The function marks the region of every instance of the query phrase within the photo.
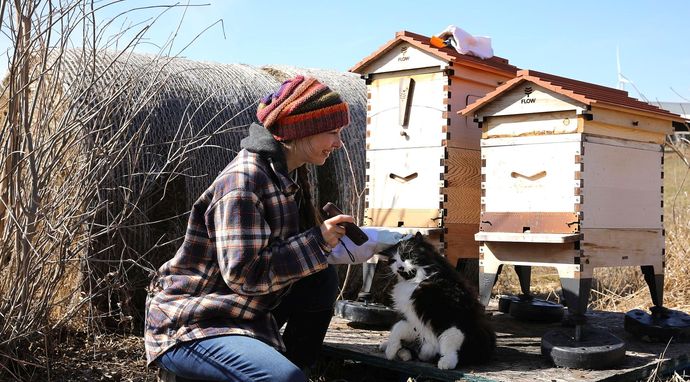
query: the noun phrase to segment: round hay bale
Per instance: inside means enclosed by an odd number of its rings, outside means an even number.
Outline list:
[[[278,88],[282,81],[299,74],[315,77],[336,91],[350,104],[351,124],[343,133],[346,149],[336,152],[322,169],[311,169],[310,180],[315,197],[319,204],[331,201],[361,220],[363,213],[363,195],[365,164],[366,86],[358,75],[325,70],[278,66],[255,67],[243,64],[224,64],[192,61],[186,59],[108,51],[93,55],[81,50],[68,50],[56,62],[53,75],[59,76],[63,94],[71,99],[71,106],[63,116],[80,125],[81,133],[87,136],[78,154],[92,163],[99,180],[97,197],[84,202],[99,205],[89,223],[90,241],[84,269],[88,292],[106,296],[97,305],[115,319],[134,316],[136,321],[140,320],[150,273],[174,254],[184,234],[188,212],[195,201],[240,149],[240,140],[246,136],[248,126],[256,121],[255,112],[259,99]]]

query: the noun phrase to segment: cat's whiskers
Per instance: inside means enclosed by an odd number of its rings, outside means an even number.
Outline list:
[[[434,276],[438,274],[438,272],[434,272],[428,275],[427,274],[423,281],[427,280]]]
[[[389,268],[388,271],[385,273],[381,274],[381,278],[384,280],[388,280],[393,279],[395,278],[397,274],[391,270]]]

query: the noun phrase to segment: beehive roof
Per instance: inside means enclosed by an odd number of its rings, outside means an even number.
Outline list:
[[[426,36],[403,30],[396,33],[395,38],[389,41],[376,51],[353,66],[349,71],[361,74],[364,74],[364,68],[370,63],[376,60],[402,42],[407,42],[423,51],[427,52],[449,62],[458,63],[462,65],[481,68],[485,70],[491,70],[514,75],[518,69],[516,66],[510,65],[507,59],[496,56],[486,59],[482,59],[471,55],[459,54],[453,47],[447,46],[443,48],[438,48],[430,44],[430,38]]]
[[[524,82],[530,82],[589,106],[597,104],[606,107],[622,108],[642,112],[651,113],[664,118],[676,121],[682,121],[682,118],[678,115],[634,98],[630,97],[626,91],[571,79],[532,70],[520,70],[517,77],[513,78],[457,113],[464,115],[472,114],[497,98],[502,94]]]

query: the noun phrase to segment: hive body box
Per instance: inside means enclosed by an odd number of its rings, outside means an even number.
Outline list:
[[[429,38],[408,32],[398,32],[395,38],[351,69],[366,78],[368,105],[366,148],[367,164],[365,225],[373,226],[396,227],[409,231],[420,230],[429,234],[453,265],[457,265],[459,259],[477,259],[479,251],[474,236],[478,228],[480,208],[480,144],[481,132],[471,118],[459,116],[456,112],[515,76],[516,68],[508,64],[506,60],[496,57],[486,60],[460,55],[451,48],[435,48],[428,43]]]
[[[662,305],[664,254],[663,205],[663,145],[666,134],[672,133],[672,123],[678,116],[628,97],[623,91],[531,71],[520,71],[518,76],[462,111],[461,115],[474,116],[481,125],[482,192],[480,229],[475,238],[480,242],[480,291],[482,302],[487,303],[501,263],[528,266],[554,266],[558,269],[569,310],[579,315],[586,310],[593,271],[595,267],[641,266],[656,305]]]

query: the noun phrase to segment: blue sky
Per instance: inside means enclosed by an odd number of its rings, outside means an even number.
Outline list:
[[[144,52],[155,52],[177,31],[171,52],[196,60],[257,65],[276,64],[333,69],[345,71],[392,38],[396,31],[406,30],[425,35],[436,34],[452,24],[474,35],[492,37],[494,54],[509,59],[513,65],[613,87],[617,87],[616,48],[620,48],[621,70],[650,101],[690,101],[690,30],[686,27],[690,19],[690,1],[602,0],[560,1],[556,0],[492,1],[458,1],[438,2],[397,0],[393,1],[357,0],[342,1],[203,0],[189,2],[198,6],[171,9],[156,21],[146,35],[146,42],[135,49]],[[119,3],[98,14],[101,20],[106,20],[122,9],[155,4],[175,4],[159,1],[142,0]],[[149,23],[162,7],[128,13],[126,22],[121,16],[116,25],[140,22]],[[641,96],[628,84],[625,89],[637,99]],[[183,23],[176,29],[185,12]]]

